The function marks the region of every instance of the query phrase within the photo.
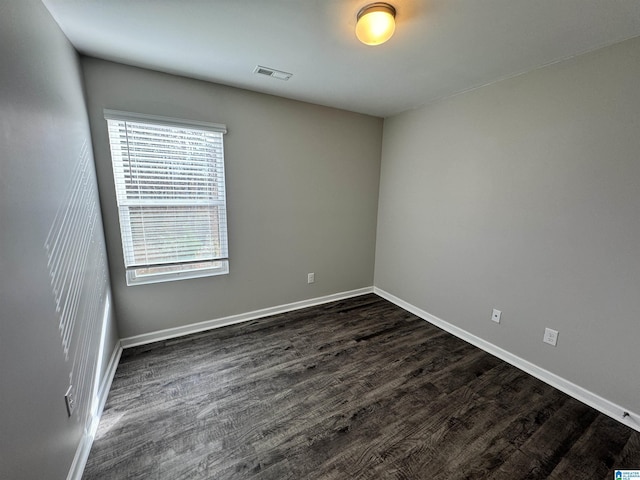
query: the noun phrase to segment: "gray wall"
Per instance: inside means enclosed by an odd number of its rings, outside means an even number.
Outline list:
[[[640,335],[640,93],[640,38],[635,39],[433,104],[385,120],[377,240],[375,285],[430,313],[635,412],[640,412],[640,374],[637,354]],[[545,326],[560,330],[556,349],[541,342]],[[489,321],[493,307],[503,310],[501,325]]]
[[[382,126],[381,119],[303,103],[89,58],[82,59],[100,190],[120,333],[126,337],[373,285],[373,273]],[[228,125],[225,144],[230,264],[230,275],[148,285],[126,286],[106,125],[103,108],[221,123]],[[307,272],[316,272],[316,284],[307,285]]]
[[[79,62],[75,52],[39,0],[0,2],[0,200],[0,384],[0,479],[65,479],[95,405],[96,385],[101,379],[118,337],[112,314],[106,311],[109,283],[86,109],[84,102]],[[76,386],[77,410],[72,418],[67,417],[64,395],[70,382]]]

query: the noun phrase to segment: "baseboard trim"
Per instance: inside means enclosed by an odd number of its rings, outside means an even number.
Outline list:
[[[329,295],[253,311],[245,313],[196,323],[157,331],[139,335],[128,337],[121,339],[121,344],[123,348],[128,348],[200,332],[257,319],[323,304],[363,295],[373,293],[373,286]]]
[[[640,432],[640,415],[618,405],[580,386],[569,381],[518,356],[437,317],[375,286],[372,291],[377,295],[404,309],[430,323],[518,368],[580,401],[635,430]],[[627,416],[623,416],[626,411]]]
[[[98,408],[91,428],[92,440],[97,430],[98,424],[106,402],[123,350],[123,348],[119,340],[111,356],[103,379],[98,392]]]
[[[106,371],[98,390],[97,410],[93,416],[87,420],[88,425],[76,451],[67,479],[68,480],[81,480],[97,430],[101,415],[105,405],[108,395],[122,352],[122,347],[119,341],[115,347],[110,358]]]

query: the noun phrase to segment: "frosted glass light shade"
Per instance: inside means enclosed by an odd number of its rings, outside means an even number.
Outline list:
[[[357,16],[356,33],[357,38],[363,43],[367,45],[378,45],[383,43],[390,39],[395,30],[395,8],[389,4],[380,2],[376,2],[365,6],[359,12]]]

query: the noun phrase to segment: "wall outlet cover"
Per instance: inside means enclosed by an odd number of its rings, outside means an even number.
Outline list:
[[[66,393],[65,394],[65,401],[67,409],[68,415],[70,417],[71,417],[75,409],[75,393],[72,385],[70,385]]]
[[[501,313],[501,311],[496,309],[493,309],[492,313],[491,320],[497,323],[500,323]]]
[[[549,328],[545,328],[545,331],[543,339],[544,342],[553,346],[556,346],[559,333],[558,331]]]

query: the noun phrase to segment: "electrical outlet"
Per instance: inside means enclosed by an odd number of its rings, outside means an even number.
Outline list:
[[[71,417],[75,409],[75,393],[72,385],[70,385],[66,393],[65,394],[65,401],[67,409],[68,415],[70,417]]]
[[[493,309],[492,313],[491,320],[497,323],[500,323],[501,313],[501,311],[496,309]]]
[[[311,284],[315,282],[315,274],[313,273],[308,273],[308,279],[307,277],[308,284]]]
[[[556,346],[559,333],[558,331],[549,328],[545,328],[545,331],[543,339],[544,342],[553,346]]]

